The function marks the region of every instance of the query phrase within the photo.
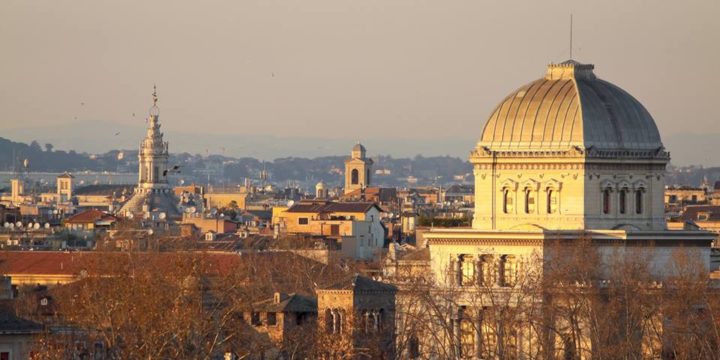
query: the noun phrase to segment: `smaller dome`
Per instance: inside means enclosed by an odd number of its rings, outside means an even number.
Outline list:
[[[317,188],[315,189],[324,189],[325,187],[325,183],[322,181],[321,181],[317,183],[315,187]]]
[[[366,150],[364,146],[360,143],[359,142],[353,147],[352,151],[358,151],[365,152]]]

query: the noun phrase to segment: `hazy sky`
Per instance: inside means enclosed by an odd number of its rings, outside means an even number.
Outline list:
[[[178,1],[56,1],[2,0],[0,6],[0,137],[8,129],[50,126],[86,121],[144,125],[153,83],[158,83],[162,121],[167,130],[215,134],[264,135],[362,140],[418,138],[416,153],[423,153],[423,142],[433,138],[456,139],[469,151],[494,107],[510,91],[543,75],[546,64],[569,58],[569,13],[574,13],[574,59],[596,64],[596,75],[620,86],[642,101],[657,121],[664,139],[689,133],[720,134],[718,107],[720,72],[720,0],[667,1],[652,0],[552,1],[292,0]]]

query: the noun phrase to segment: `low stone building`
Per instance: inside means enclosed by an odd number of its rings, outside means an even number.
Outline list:
[[[42,332],[42,325],[32,321],[18,317],[14,309],[14,294],[11,286],[11,282],[10,278],[5,276],[0,279],[1,294],[0,292],[0,360],[18,360],[31,358],[31,351],[34,344],[34,337],[38,335]]]
[[[395,286],[370,279],[356,274],[323,289],[317,289],[318,303],[318,341],[322,343],[321,347],[327,358],[336,358],[341,354],[345,355],[352,354],[352,358],[394,358],[395,304],[395,296],[398,290]]]
[[[288,294],[276,292],[272,298],[253,303],[250,307],[243,312],[243,318],[246,322],[254,327],[258,332],[267,334],[272,342],[276,344],[281,344],[289,338],[291,333],[295,330],[307,326],[314,326],[317,316],[317,302],[316,298],[295,294]]]

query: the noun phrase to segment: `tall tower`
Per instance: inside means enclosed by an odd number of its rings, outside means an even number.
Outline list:
[[[345,188],[344,193],[347,194],[359,189],[363,189],[371,185],[371,168],[373,161],[366,157],[366,150],[364,146],[358,142],[353,148],[351,153],[351,157],[345,161]]]
[[[162,212],[169,217],[177,217],[181,215],[177,207],[178,200],[173,195],[168,180],[168,164],[169,152],[168,142],[163,141],[163,134],[160,130],[158,100],[156,89],[154,86],[153,97],[153,106],[149,109],[148,126],[145,138],[141,141],[139,152],[139,169],[138,184],[131,199],[120,208],[120,214],[127,215],[131,214],[148,216],[148,212],[157,211]]]
[[[158,98],[155,86],[152,96],[153,96],[153,106],[149,109],[148,126],[146,136],[141,143],[139,154],[139,187],[145,189],[160,189],[168,187],[167,175],[168,151],[168,143],[163,141],[163,135],[160,130],[159,115],[159,109],[157,105]]]
[[[22,202],[24,193],[24,184],[21,178],[12,178],[11,181],[11,202],[16,205]]]
[[[69,173],[65,172],[57,177],[56,181],[57,185],[56,190],[58,198],[58,202],[67,202],[72,198],[73,194],[73,181],[74,177]]]

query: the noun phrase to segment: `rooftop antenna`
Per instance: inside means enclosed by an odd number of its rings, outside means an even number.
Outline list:
[[[573,57],[573,15],[571,12],[570,17],[570,35],[569,39],[570,41],[570,46],[569,50],[570,54],[570,58],[572,61]]]

